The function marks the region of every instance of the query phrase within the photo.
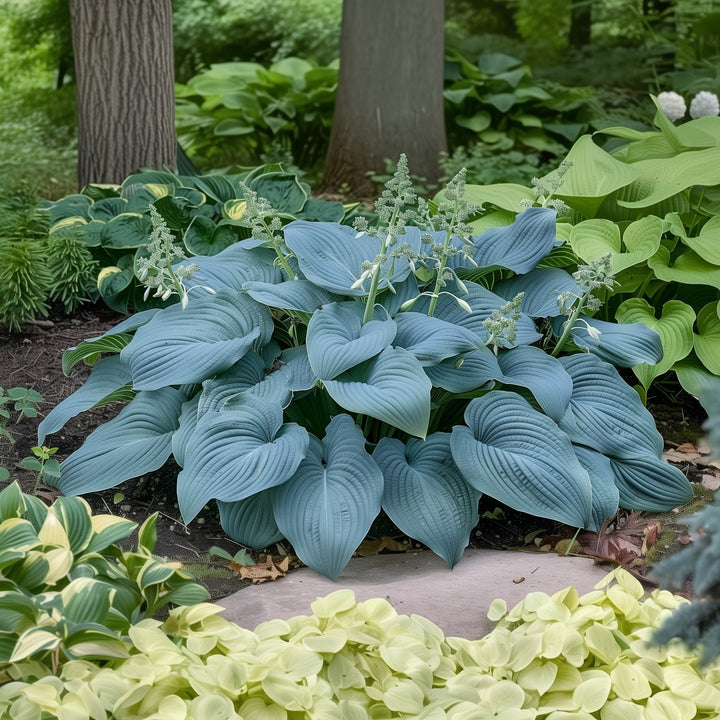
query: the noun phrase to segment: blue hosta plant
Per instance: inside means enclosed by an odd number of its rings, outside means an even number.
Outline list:
[[[97,429],[61,465],[57,487],[69,495],[98,491],[159,468],[172,455],[182,468],[177,481],[178,504],[187,523],[214,498],[227,533],[243,544],[261,548],[285,536],[305,563],[336,578],[382,508],[406,534],[426,544],[453,566],[460,558],[478,518],[477,501],[483,492],[521,510],[579,527],[598,529],[621,505],[638,509],[671,509],[693,495],[684,475],[661,461],[662,440],[637,394],[621,379],[613,365],[629,366],[661,359],[658,334],[641,324],[621,326],[593,319],[596,288],[609,282],[604,261],[584,267],[573,276],[547,262],[557,250],[556,212],[548,198],[518,214],[512,225],[489,227],[477,235],[469,223],[477,210],[464,199],[462,173],[449,184],[438,204],[417,203],[404,160],[377,204],[378,228],[296,220],[282,228],[263,203],[254,206],[253,236],[211,257],[192,257],[195,268],[169,289],[188,301],[134,315],[103,335],[66,352],[65,369],[84,358],[95,365],[85,385],[51,411],[39,427],[40,443],[77,414],[107,400],[132,398],[114,419]],[[187,263],[173,265],[176,279]]]

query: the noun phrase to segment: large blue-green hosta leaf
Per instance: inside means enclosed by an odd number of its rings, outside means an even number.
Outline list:
[[[115,418],[99,427],[90,434],[82,446],[61,463],[59,479],[53,484],[65,494],[71,495],[100,491],[114,486],[125,480],[156,470],[162,466],[170,455],[172,436],[178,426],[178,420],[185,397],[181,392],[173,388],[163,388],[155,391],[140,392]]]
[[[363,325],[364,305],[358,302],[330,303],[314,313],[308,324],[307,335],[307,350],[309,363],[316,376],[323,380],[331,380],[344,372],[361,363],[374,357],[390,345],[395,337],[397,328],[393,320],[373,320]]]
[[[496,357],[490,349],[484,347],[476,350],[461,358],[451,358],[433,366],[424,368],[433,385],[455,393],[466,393],[477,389],[489,382],[501,378],[502,374]]]
[[[243,356],[254,345],[262,346],[271,339],[274,323],[268,310],[247,296],[223,289],[215,294],[193,298],[184,310],[179,303],[160,311],[145,325],[138,329],[131,343],[122,351],[121,356],[130,366],[135,390],[152,390],[171,385],[200,382],[212,375],[227,369]]]
[[[593,525],[588,526],[588,529],[599,532],[608,518],[612,517],[617,513],[619,502],[619,493],[610,459],[600,453],[582,446],[574,445],[576,456],[589,475],[592,488],[592,509]]]
[[[620,505],[628,509],[643,510],[654,512],[668,511],[693,499],[692,487],[683,473],[677,468],[657,458],[642,457],[635,459],[627,459],[621,460],[610,458],[611,465],[615,476],[615,482],[619,489]]]
[[[537,268],[524,275],[515,276],[495,284],[493,288],[494,292],[507,300],[511,300],[520,292],[524,293],[521,305],[521,311],[532,317],[554,317],[561,313],[556,299],[560,293],[569,292],[579,294],[580,290],[574,278],[564,270],[559,268]]]
[[[559,425],[575,443],[590,447],[610,457],[628,459],[643,457],[662,457],[663,441],[655,426],[653,418],[643,405],[636,391],[627,385],[618,374],[614,367],[589,353],[558,358],[573,381],[573,390],[568,410]]]
[[[280,283],[254,282],[245,282],[242,289],[259,303],[275,308],[299,311],[309,313],[313,313],[319,306],[334,302],[338,299],[331,293],[319,287],[307,280],[297,278]]]
[[[52,409],[38,426],[38,445],[42,446],[47,435],[54,433],[65,425],[69,419],[91,408],[108,395],[131,381],[130,371],[124,360],[118,356],[110,356],[97,363],[93,368],[88,378],[82,386]]]
[[[342,414],[335,417],[326,428],[326,435],[322,442],[311,436],[307,454],[290,480],[273,491],[273,507],[277,525],[305,564],[332,579],[336,579],[369,529],[380,510],[384,476],[371,456],[365,450],[365,440],[362,432],[348,415]]]
[[[405,444],[396,439],[382,438],[373,453],[373,458],[381,469],[385,480],[382,505],[391,520],[406,534],[422,542],[444,559],[451,568],[460,560],[469,540],[470,533],[478,521],[478,503],[481,493],[466,483],[452,458],[449,433],[435,433],[424,441],[412,439]]]
[[[537,265],[552,249],[556,244],[556,212],[550,208],[532,207],[520,213],[513,224],[507,227],[491,228],[473,239],[475,246],[474,259],[479,267],[498,265],[512,270],[518,273],[527,273],[534,269]]]
[[[413,354],[401,348],[386,348],[379,356],[353,368],[336,379],[325,381],[325,387],[332,398],[344,409],[368,415],[395,426],[411,435],[425,437],[429,423],[431,383]]]
[[[309,363],[307,349],[306,345],[302,345],[284,349],[279,357],[279,362],[290,369],[291,373],[290,381],[290,389],[294,392],[299,392],[309,390],[314,387],[318,380],[317,376],[313,372]]]
[[[393,343],[397,347],[402,347],[411,352],[418,360],[422,366],[430,366],[435,365],[447,358],[471,351],[482,345],[475,334],[464,328],[437,318],[416,312],[406,312],[396,315],[397,334]]]
[[[282,483],[294,473],[307,450],[308,435],[305,429],[293,423],[283,425],[283,411],[281,405],[268,403],[265,399],[247,396],[242,409],[207,413],[198,420],[194,431],[188,440],[185,452],[185,465],[177,480],[178,504],[186,522],[192,520],[208,501],[213,498],[227,502],[241,500],[263,490]]]
[[[199,392],[192,398],[183,403],[178,424],[178,428],[172,437],[172,453],[177,464],[181,467],[185,465],[185,454],[188,441],[195,429],[198,417],[198,407],[200,396]]]
[[[536,411],[519,395],[504,391],[493,391],[470,402],[465,413],[466,426],[454,426],[451,438],[452,455],[465,480],[478,490],[522,512],[553,519],[577,527],[589,527],[593,524],[591,483],[588,474],[578,461],[569,439],[549,417]]]
[[[263,549],[282,539],[283,535],[275,521],[272,504],[272,489],[262,491],[242,500],[230,502],[217,501],[221,525],[230,538],[241,544],[252,548]]]

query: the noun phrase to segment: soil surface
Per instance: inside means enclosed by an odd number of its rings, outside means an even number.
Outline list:
[[[22,418],[16,424],[14,415],[8,427],[16,441],[12,444],[0,436],[0,465],[10,469],[11,479],[19,481],[25,493],[33,490],[35,475],[19,466],[19,460],[32,454],[31,448],[37,444],[37,425],[42,416],[81,385],[91,369],[82,363],[75,366],[68,377],[63,374],[61,364],[63,352],[85,339],[99,336],[123,318],[102,306],[84,306],[72,316],[56,313],[46,322],[25,325],[20,332],[11,333],[0,327],[0,388],[23,387],[34,389],[43,396],[38,418]],[[158,512],[156,555],[183,562],[207,587],[215,600],[249,585],[254,574],[208,553],[211,547],[220,547],[233,555],[242,548],[225,536],[212,505],[187,527],[183,522],[178,511],[174,487],[178,469],[171,460],[160,471],[86,497],[94,512],[121,515],[140,523],[153,512]],[[710,465],[701,442],[704,412],[696,401],[675,387],[670,387],[671,395],[664,394],[662,384],[647,401],[671,457],[696,485],[700,503],[720,484],[720,471]],[[574,544],[569,551],[603,555],[600,559],[619,561],[641,576],[647,575],[647,550],[655,543],[655,555],[671,552],[688,540],[682,522],[683,511],[659,518],[622,514],[606,528],[605,535],[617,534],[622,552],[597,553],[600,543],[586,537],[582,551]],[[562,551],[571,540],[574,530],[512,510],[485,496],[480,507],[481,521],[470,537],[471,547],[510,548],[535,548],[539,551]],[[121,405],[112,405],[80,414],[45,442],[50,447],[58,447],[56,458],[61,461],[81,445],[91,431],[117,414]],[[370,542],[361,547],[361,554],[374,554],[391,550],[417,548],[418,544],[404,536],[382,515],[371,529]],[[287,542],[268,549],[279,568],[288,565],[277,556],[293,553]],[[41,484],[37,494],[49,503],[58,494],[56,490]],[[253,552],[256,561],[266,559]],[[632,384],[632,373],[625,378]],[[271,569],[270,577],[280,574]]]

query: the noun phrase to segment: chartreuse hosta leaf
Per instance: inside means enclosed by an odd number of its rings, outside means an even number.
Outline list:
[[[282,539],[283,533],[278,529],[273,512],[272,499],[272,489],[261,491],[242,500],[229,502],[217,501],[219,510],[221,525],[229,537],[243,545],[254,548],[265,548]]]
[[[200,382],[212,374],[223,371],[235,363],[255,344],[261,346],[269,342],[274,327],[268,310],[248,297],[228,290],[223,290],[211,295],[205,295],[191,299],[185,310],[178,303],[162,310],[145,325],[138,329],[130,344],[122,351],[121,356],[129,365],[132,375],[134,389],[153,390],[175,384]]]
[[[365,449],[365,438],[350,416],[342,414],[335,417],[326,428],[325,438],[321,441],[311,436],[307,453],[290,480],[273,491],[272,501],[276,522],[283,535],[292,543],[301,561],[332,579],[336,579],[367,532],[379,512],[383,487],[383,474]]]
[[[713,302],[704,306],[697,315],[697,333],[693,335],[695,352],[703,365],[715,375],[720,375],[720,319],[718,315],[718,302]]]
[[[520,309],[531,317],[553,317],[560,314],[557,298],[560,293],[569,292],[579,294],[580,290],[574,278],[567,272],[560,268],[539,268],[530,271],[526,274],[515,276],[494,285],[493,292],[508,300],[512,300],[518,293],[524,292]]]
[[[376,356],[391,344],[396,335],[397,327],[394,320],[375,320],[362,324],[364,305],[358,302],[350,302],[327,304],[314,313],[308,324],[307,337],[308,360],[315,375],[322,380],[330,380],[361,363]]]
[[[241,409],[207,413],[199,419],[193,432],[187,442],[184,467],[178,476],[177,486],[179,508],[186,522],[192,520],[209,500],[213,498],[227,502],[244,499],[260,491],[282,483],[294,473],[307,451],[308,435],[305,429],[293,423],[283,424],[282,405],[270,403],[260,398],[248,396]]]
[[[675,363],[688,355],[693,348],[693,326],[695,319],[695,312],[690,306],[679,300],[671,300],[664,303],[660,318],[656,317],[656,310],[643,298],[630,298],[622,303],[616,312],[616,320],[621,324],[642,322],[659,335],[663,350],[663,356],[659,363],[654,364],[644,363],[636,366],[632,369],[646,390],[654,379],[671,369]]]
[[[373,458],[382,471],[384,478],[382,506],[390,518],[403,532],[427,545],[452,568],[460,560],[469,540],[470,533],[478,521],[478,503],[481,493],[466,483],[452,458],[449,433],[435,433],[423,441],[414,438],[405,444],[396,439],[382,438],[373,453]]]
[[[386,348],[375,358],[360,364],[335,379],[324,381],[325,387],[332,398],[344,409],[368,415],[393,425],[411,435],[425,437],[429,423],[431,383],[415,356],[407,350],[400,348]]]
[[[693,250],[704,260],[714,265],[720,265],[720,216],[715,216],[710,218],[700,230],[698,237],[689,237],[683,233],[682,238],[682,242]]]
[[[577,459],[569,439],[550,418],[536,411],[518,394],[502,391],[492,391],[486,395],[470,402],[465,413],[466,426],[454,426],[451,439],[452,455],[465,480],[478,490],[524,512],[557,520],[576,527],[592,526],[592,494],[590,478]]]
[[[93,431],[82,446],[60,464],[60,477],[52,483],[65,494],[71,495],[104,490],[132,477],[137,477],[161,467],[170,455],[172,435],[178,427],[178,420],[185,397],[181,392],[173,388],[163,388],[155,391],[141,392],[113,419]]]
[[[720,266],[710,263],[702,258],[695,252],[690,250],[678,256],[671,265],[670,251],[665,246],[660,246],[654,256],[648,259],[648,264],[658,279],[667,282],[677,282],[683,284],[691,284],[708,285],[720,290]]]

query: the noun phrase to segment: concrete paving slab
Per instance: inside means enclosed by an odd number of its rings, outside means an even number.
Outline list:
[[[531,592],[540,591],[551,594],[573,584],[580,594],[590,591],[608,572],[589,559],[549,554],[469,549],[452,572],[440,557],[427,551],[352,559],[337,581],[329,580],[309,568],[297,569],[278,581],[248,587],[218,602],[225,608],[224,617],[252,630],[260,623],[275,618],[285,619],[311,613],[310,604],[317,598],[346,587],[354,590],[358,601],[379,597],[387,599],[400,614],[419,614],[437,624],[446,635],[475,639],[482,637],[495,625],[486,618],[487,608],[495,598],[504,598],[510,608]]]

